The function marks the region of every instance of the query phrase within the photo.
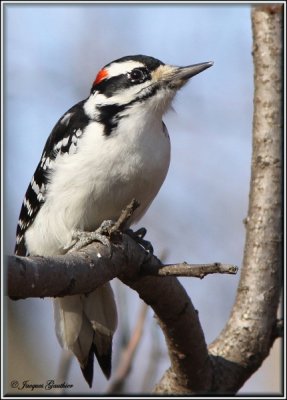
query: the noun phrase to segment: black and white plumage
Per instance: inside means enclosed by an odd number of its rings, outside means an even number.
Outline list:
[[[26,192],[20,213],[17,227],[15,253],[19,255],[27,255],[27,249],[25,243],[24,234],[33,222],[39,210],[45,201],[45,197],[49,174],[52,172],[55,159],[66,153],[71,154],[76,151],[76,147],[78,140],[83,135],[83,130],[88,123],[89,119],[84,112],[83,107],[84,101],[81,101],[64,114],[54,127],[45,145],[41,158]]]
[[[88,98],[78,103],[64,114],[53,129],[47,141],[39,163],[27,190],[20,214],[17,229],[16,254],[50,256],[65,253],[73,241],[73,234],[76,230],[93,231],[105,220],[117,220],[122,209],[135,197],[141,204],[133,215],[131,223],[141,218],[160,189],[168,170],[170,159],[170,142],[166,127],[162,121],[163,114],[168,109],[175,94],[191,77],[211,66],[212,62],[183,67],[177,67],[165,64],[155,58],[139,55],[125,57],[108,64],[98,73]],[[106,376],[110,376],[112,339],[117,323],[117,314],[111,286],[107,284],[88,295],[78,295],[54,299],[54,312],[57,336],[61,345],[71,350],[77,357],[87,382],[91,387],[93,376],[93,360],[95,354]]]

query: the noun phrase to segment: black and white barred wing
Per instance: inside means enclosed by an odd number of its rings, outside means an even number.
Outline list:
[[[48,138],[46,143],[39,163],[32,178],[25,195],[22,205],[19,217],[16,234],[16,239],[15,254],[23,256],[29,255],[25,243],[25,233],[33,223],[36,217],[38,212],[45,201],[49,183],[49,179],[53,171],[53,166],[56,158],[62,154],[71,152],[75,153],[77,148],[77,141],[82,135],[84,127],[88,122],[88,118],[84,112],[83,105],[85,101],[81,101],[65,113],[57,123]]]

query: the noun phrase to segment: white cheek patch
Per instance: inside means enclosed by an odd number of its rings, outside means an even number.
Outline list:
[[[95,105],[98,106],[118,104],[126,104],[135,99],[143,89],[147,88],[151,85],[151,81],[147,81],[140,84],[135,85],[125,89],[124,91],[120,90],[113,95],[112,97],[108,97],[103,94],[97,92],[88,100],[84,106],[86,113],[95,115]]]
[[[140,84],[135,85],[125,89],[124,91],[120,90],[111,97],[109,99],[102,95],[99,95],[99,99],[97,96],[96,99],[97,105],[102,106],[100,105],[113,104],[127,104],[129,103],[138,97],[141,91],[151,85],[151,81],[147,81]],[[100,96],[103,96],[103,97],[100,98]]]

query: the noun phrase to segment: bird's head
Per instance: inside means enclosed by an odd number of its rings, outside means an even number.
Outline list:
[[[131,108],[144,109],[156,112],[161,115],[168,109],[175,94],[189,79],[213,65],[213,62],[207,62],[181,67],[165,64],[161,61],[152,57],[141,55],[135,55],[133,56],[127,56],[116,60],[108,64],[99,71],[96,77],[91,90],[91,100],[87,105],[87,111],[91,116],[96,114],[101,110],[117,113]]]

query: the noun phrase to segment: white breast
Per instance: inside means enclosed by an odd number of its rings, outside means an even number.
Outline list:
[[[117,131],[108,136],[103,135],[103,126],[96,122],[90,123],[79,142],[77,152],[72,155],[62,155],[57,157],[54,170],[49,187],[46,201],[40,210],[34,222],[26,234],[25,239],[30,254],[47,255],[59,254],[70,242],[73,229],[94,230],[106,219],[117,219],[122,209],[135,197],[141,205],[135,213],[131,222],[133,222],[142,216],[158,192],[164,180],[168,170],[170,159],[170,143],[167,131],[164,127],[160,118],[148,119],[139,114],[136,118],[121,118]]]

